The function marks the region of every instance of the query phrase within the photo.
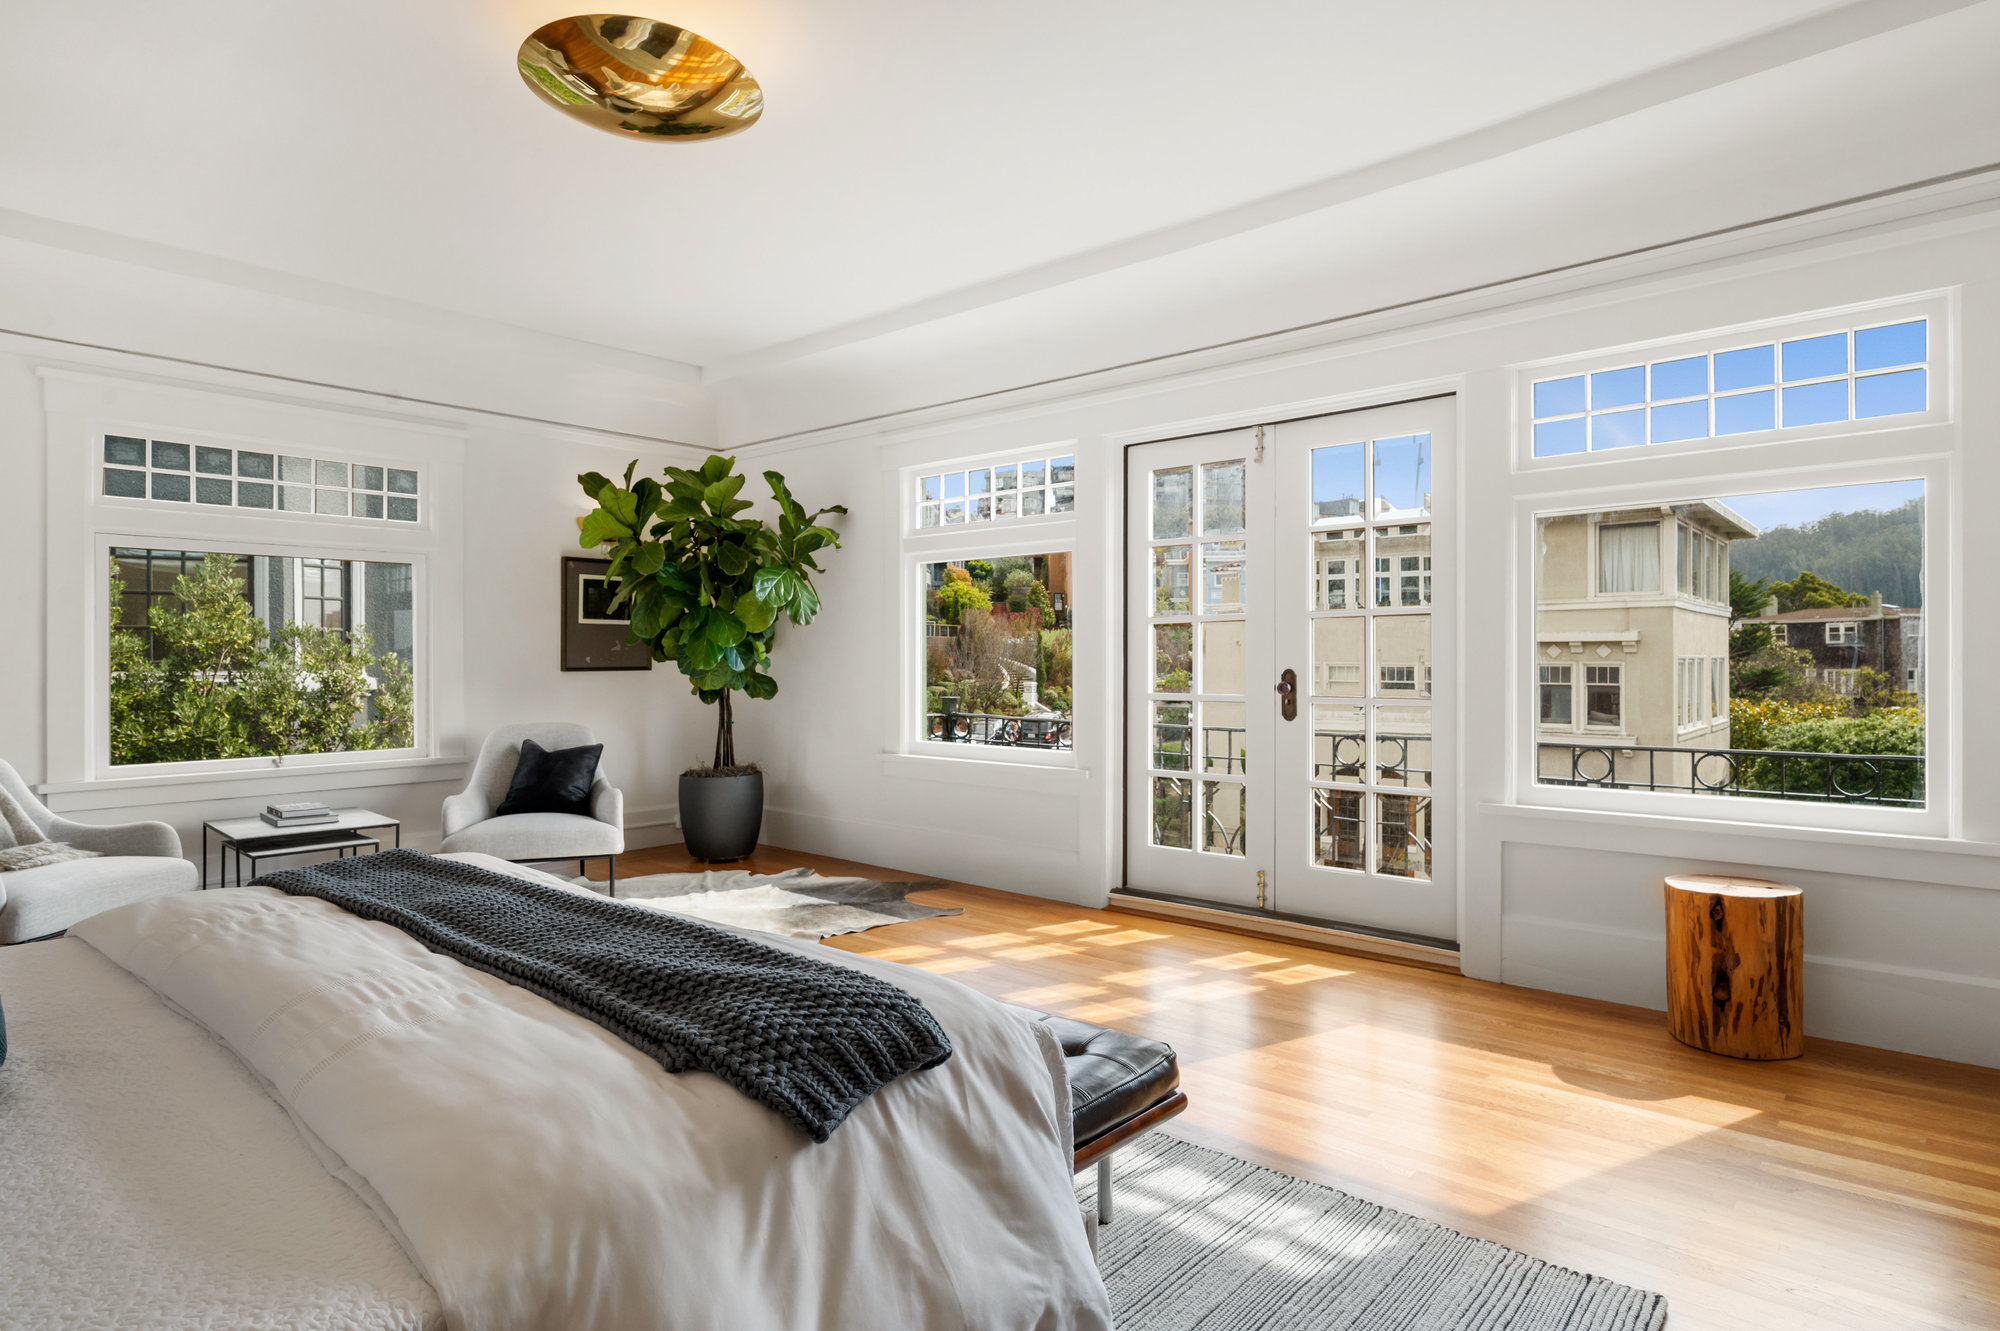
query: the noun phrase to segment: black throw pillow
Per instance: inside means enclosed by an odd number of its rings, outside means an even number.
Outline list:
[[[596,744],[549,752],[531,739],[522,740],[518,763],[507,794],[494,816],[541,812],[590,816],[590,794],[604,745]]]

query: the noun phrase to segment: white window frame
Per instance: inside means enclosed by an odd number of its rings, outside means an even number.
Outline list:
[[[925,634],[921,594],[923,566],[939,562],[1060,554],[1071,555],[1073,576],[1080,577],[1077,510],[923,529],[915,527],[918,483],[922,476],[1001,464],[1024,457],[1077,456],[1076,509],[1082,508],[1088,484],[1083,459],[1073,441],[972,456],[937,457],[888,469],[898,500],[892,509],[903,533],[894,566],[893,600],[899,659],[890,734],[886,737],[884,761],[895,766],[909,760],[945,760],[946,769],[991,770],[994,764],[1026,769],[1056,769],[1042,774],[1053,779],[1059,770],[1082,776],[1079,753],[1085,742],[1084,722],[1094,735],[1104,733],[1105,717],[1089,714],[1097,695],[1083,689],[1088,652],[1076,661],[1070,750],[1044,750],[935,741],[921,733],[919,720],[925,691]],[[1086,646],[1090,635],[1073,633],[1073,645]],[[1104,614],[1104,607],[1091,607],[1090,613]]]
[[[1950,292],[1938,292],[1801,314],[1787,319],[1744,324],[1671,339],[1606,348],[1590,354],[1549,359],[1516,367],[1515,416],[1515,463],[1517,471],[1558,471],[1567,469],[1619,467],[1635,458],[1799,443],[1856,434],[1915,429],[1948,423],[1956,397],[1954,310]],[[1534,414],[1533,389],[1537,382],[1580,375],[1589,375],[1701,355],[1711,356],[1770,343],[1781,358],[1783,343],[1841,331],[1902,323],[1918,319],[1927,320],[1927,409],[1921,412],[1791,427],[1663,443],[1651,443],[1620,449],[1542,457],[1533,455]],[[1774,371],[1782,423],[1782,366]],[[1712,360],[1710,401],[1714,397]]]
[[[1860,641],[1859,622],[1854,620],[1826,621],[1824,625],[1824,642],[1826,646],[1857,646]]]
[[[1715,450],[1694,450],[1669,457],[1649,449],[1625,450],[1633,457],[1549,473],[1546,486],[1525,485],[1515,500],[1517,584],[1526,589],[1516,605],[1519,642],[1537,645],[1535,595],[1538,521],[1555,517],[1695,502],[1715,496],[1918,480],[1925,486],[1924,567],[1927,663],[1955,661],[1956,623],[1950,602],[1957,579],[1946,553],[1954,548],[1955,518],[1952,496],[1955,429],[1939,428],[1891,432],[1864,430],[1836,440],[1786,440],[1772,446],[1753,475],[1745,475],[1738,460]],[[1537,696],[1527,685],[1516,690],[1515,756],[1509,770],[1513,800],[1521,805],[1811,829],[1829,828],[1923,836],[1946,836],[1958,813],[1956,713],[1948,684],[1933,675],[1926,690],[1926,808],[1920,809],[1723,797],[1664,791],[1593,789],[1540,783],[1535,769]],[[1522,651],[1518,659],[1535,660],[1538,653]],[[1603,728],[1579,727],[1587,733],[1606,733]]]
[[[39,790],[59,809],[92,809],[359,785],[448,780],[465,766],[462,756],[442,752],[443,737],[462,730],[462,592],[458,495],[462,489],[464,431],[447,426],[111,375],[44,369],[50,526],[47,570],[48,778]],[[116,546],[412,564],[415,745],[406,749],[115,766],[110,765],[108,552]],[[103,439],[110,434],[381,465],[386,461],[419,472],[420,519],[417,523],[133,499],[102,495]]]
[[[1788,636],[1789,624],[1778,622],[1771,625],[1772,635],[1772,641],[1777,644],[1790,646]]]

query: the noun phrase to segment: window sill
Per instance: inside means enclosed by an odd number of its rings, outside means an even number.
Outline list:
[[[410,784],[461,782],[471,762],[464,756],[415,757],[315,765],[306,760],[292,760],[281,766],[229,771],[181,772],[44,784],[34,788],[52,810],[60,813],[223,800],[237,801],[281,794],[299,794]]]
[[[1543,844],[1581,846],[1683,858],[1712,858],[1752,864],[1781,859],[1800,868],[1902,880],[1940,882],[2000,890],[2000,877],[1986,861],[2000,859],[2000,843],[1926,834],[1703,817],[1608,809],[1583,809],[1570,806],[1486,801],[1478,806],[1482,813],[1513,825],[1521,833],[1507,838]],[[1787,843],[1794,854],[1779,855],[1768,845],[1772,842]],[[1735,844],[1704,852],[1703,846],[1723,839]],[[1634,834],[1657,833],[1658,838],[1635,838]],[[1762,847],[1741,843],[1766,842]],[[1929,861],[1920,868],[1913,860]]]
[[[987,786],[993,788],[1032,791],[1063,791],[1083,786],[1091,780],[1091,771],[1066,763],[1030,759],[996,760],[987,758],[895,753],[880,754],[880,766],[885,775],[906,779]]]

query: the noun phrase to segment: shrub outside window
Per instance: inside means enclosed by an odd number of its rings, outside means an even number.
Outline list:
[[[415,744],[413,566],[407,563],[117,547],[110,550],[108,734],[113,767],[409,748]]]
[[[1074,592],[1071,554],[1057,552],[928,562],[918,565],[919,622],[923,625],[924,685],[917,720],[919,740],[1031,750],[1069,750],[1073,735],[1072,599]],[[1192,647],[1183,641],[1179,648],[1184,657]]]

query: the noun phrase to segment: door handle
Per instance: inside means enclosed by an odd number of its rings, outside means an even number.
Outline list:
[[[1297,678],[1294,669],[1287,668],[1282,672],[1276,690],[1280,698],[1281,717],[1288,722],[1297,718]]]

